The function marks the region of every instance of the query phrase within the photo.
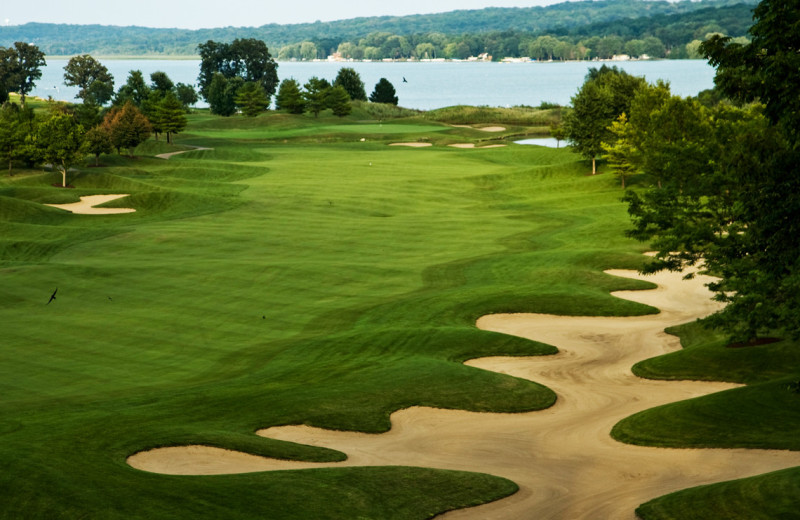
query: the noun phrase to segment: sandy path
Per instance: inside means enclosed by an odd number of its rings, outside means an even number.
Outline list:
[[[174,156],[190,152],[201,150],[213,150],[213,148],[202,147],[198,146],[191,146],[191,148],[193,149],[180,151],[161,154],[157,155],[154,157],[167,160]],[[189,146],[191,145],[187,145],[185,146]]]
[[[657,290],[614,293],[618,296],[662,308],[659,315],[626,318],[570,317],[530,314],[493,315],[480,318],[478,327],[530,338],[557,345],[561,351],[557,356],[518,358],[486,358],[470,361],[469,365],[538,381],[558,392],[558,403],[548,410],[521,414],[487,414],[415,407],[392,414],[392,430],[380,435],[330,431],[302,426],[277,427],[259,431],[259,435],[312,445],[326,446],[345,452],[349,458],[341,466],[408,465],[483,472],[507,477],[522,488],[514,496],[487,505],[447,513],[443,518],[506,519],[529,518],[562,519],[633,519],[636,506],[659,495],[693,486],[759,474],[800,464],[800,452],[757,450],[682,450],[636,447],[615,442],[608,434],[614,424],[624,417],[647,408],[731,388],[737,385],[718,383],[649,381],[633,377],[629,367],[637,361],[680,348],[675,338],[663,333],[664,327],[706,315],[717,308],[702,284],[708,281],[704,276],[682,282],[680,274],[663,273],[645,278],[660,284]],[[213,474],[332,466],[325,464],[279,461],[205,447],[186,447],[147,451],[130,457],[129,464],[140,469],[173,474]],[[608,271],[613,275],[642,278],[630,271]]]
[[[100,205],[110,201],[129,196],[129,194],[115,194],[113,195],[96,195],[80,197],[80,202],[67,204],[47,204],[45,205],[72,212],[76,214],[95,215],[124,214],[137,211],[132,208],[98,208],[94,206]]]

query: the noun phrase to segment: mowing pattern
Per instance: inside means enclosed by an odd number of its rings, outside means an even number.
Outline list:
[[[645,314],[654,309],[609,297],[609,291],[647,287],[643,282],[611,278],[601,272],[609,266],[634,268],[641,262],[636,245],[623,238],[625,215],[614,180],[608,176],[586,177],[583,165],[567,151],[515,146],[465,152],[442,145],[465,140],[456,129],[417,121],[366,125],[280,116],[244,120],[194,116],[181,144],[211,148],[162,160],[152,156],[182,149],[150,141],[137,159],[102,156],[103,168],[87,168],[73,178],[74,191],[51,188],[59,175],[26,171],[0,180],[0,322],[4,324],[0,352],[0,487],[3,518],[359,518],[428,518],[440,512],[493,500],[515,492],[514,483],[485,475],[414,468],[348,468],[188,479],[137,472],[124,463],[131,453],[160,446],[202,444],[271,457],[318,461],[342,460],[342,452],[256,437],[256,429],[291,424],[371,432],[386,431],[391,412],[415,405],[503,413],[536,410],[552,405],[554,392],[536,383],[463,365],[464,360],[481,356],[552,354],[554,347],[475,329],[474,319],[489,312],[525,311],[586,315]],[[137,209],[129,215],[72,215],[43,204],[77,202],[80,196],[130,192],[130,197],[109,204]],[[438,145],[426,151],[387,147],[390,142],[412,142],[429,139]],[[58,300],[45,305],[57,286]]]

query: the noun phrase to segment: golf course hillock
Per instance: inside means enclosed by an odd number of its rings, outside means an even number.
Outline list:
[[[343,461],[347,454],[334,448],[256,436],[257,430],[294,425],[376,434],[391,429],[393,412],[421,407],[504,414],[548,409],[559,401],[553,389],[516,375],[477,368],[463,362],[491,356],[552,356],[559,350],[550,344],[477,329],[480,316],[508,312],[579,316],[654,316],[656,307],[612,296],[610,292],[654,289],[654,283],[603,273],[608,269],[640,269],[644,246],[624,236],[628,221],[618,181],[611,175],[588,175],[588,165],[570,150],[514,145],[512,136],[539,128],[521,120],[490,136],[509,146],[489,149],[456,149],[447,144],[482,141],[489,133],[412,115],[386,120],[368,119],[364,109],[346,118],[269,113],[253,118],[192,114],[176,145],[148,142],[130,156],[102,155],[97,169],[80,165],[68,189],[53,187],[61,175],[32,168],[0,177],[0,324],[0,466],[0,518],[78,519],[221,518],[369,518],[422,519],[511,496],[520,488],[511,478],[478,472],[402,466],[344,467],[207,476],[166,475],[137,470],[126,463],[131,455],[157,448],[201,445],[278,459],[323,462]],[[751,351],[722,351],[715,335],[700,331],[683,352],[636,367],[645,377],[679,378],[690,365],[693,377],[758,384],[702,398],[704,414],[691,401],[667,406],[670,415],[656,418],[662,435],[672,422],[691,421],[693,431],[676,430],[668,445],[715,445],[721,421],[747,402],[748,418],[737,425],[741,445],[796,450],[793,393],[779,394],[791,379],[794,356],[788,342],[770,344],[770,377],[752,377],[728,356],[752,356]],[[707,512],[731,497],[747,513],[753,484],[732,484],[670,496],[668,505],[642,508],[644,518],[713,518],[709,516],[659,516],[648,511],[686,507]],[[46,206],[98,194],[127,194],[107,206],[133,208],[134,214],[78,215]],[[755,485],[764,500],[787,505],[800,477],[792,470],[769,475]],[[647,437],[647,426],[625,421],[627,443]],[[430,142],[427,148],[389,147],[398,142]],[[156,154],[208,147],[161,160]],[[694,352],[721,364],[699,367]]]

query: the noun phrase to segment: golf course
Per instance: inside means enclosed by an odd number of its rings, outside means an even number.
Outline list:
[[[619,180],[600,164],[599,175],[574,151],[514,144],[521,136],[546,134],[552,113],[544,109],[524,120],[494,108],[491,119],[471,124],[430,113],[377,115],[364,102],[346,117],[270,112],[251,118],[195,111],[172,144],[150,138],[130,155],[106,154],[70,172],[69,188],[60,188],[61,172],[22,168],[0,178],[0,519],[383,519],[474,518],[800,519],[800,407],[798,343],[787,338],[747,348],[728,348],[727,336],[694,322],[718,310],[702,274],[685,281],[679,273],[639,276],[649,247],[624,235],[631,225]],[[639,189],[635,175],[627,188]]]

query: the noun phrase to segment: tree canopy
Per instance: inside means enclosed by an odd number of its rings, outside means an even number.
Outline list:
[[[278,85],[277,66],[264,42],[253,38],[235,40],[231,43],[221,43],[210,40],[197,46],[201,59],[200,73],[198,79],[199,90],[204,99],[209,100],[211,86],[217,74],[228,80],[241,77],[242,83],[253,82],[259,83],[268,99],[275,94]]]
[[[75,119],[73,115],[59,110],[54,110],[49,117],[38,126],[37,143],[44,161],[51,164],[62,172],[62,186],[67,187],[67,174],[72,166],[85,155],[85,132],[82,126]]]
[[[641,165],[645,173],[657,169],[660,184],[642,193],[630,192],[626,195],[634,225],[630,235],[650,242],[659,252],[647,270],[678,269],[703,261],[706,269],[720,279],[709,286],[727,306],[709,321],[724,328],[736,339],[749,340],[770,331],[800,336],[800,225],[796,216],[800,213],[800,149],[796,87],[800,79],[797,32],[792,30],[800,20],[799,0],[765,0],[756,8],[751,43],[745,46],[723,38],[712,38],[701,47],[718,69],[716,83],[723,93],[736,100],[764,102],[737,108],[723,102],[709,109],[695,100],[685,100],[664,94],[633,102],[630,124],[642,127]]]
[[[365,86],[359,74],[353,68],[343,67],[339,71],[333,85],[343,87],[351,100],[367,101],[367,96],[365,90]]]
[[[594,68],[589,70],[584,83],[576,95],[572,97],[572,110],[565,116],[564,123],[565,136],[575,150],[587,159],[592,161],[592,174],[596,173],[596,158],[603,153],[603,142],[613,143],[615,139],[610,129],[612,124],[620,115],[629,111],[635,92],[646,83],[644,79],[629,74],[615,67],[603,65],[600,69]]]
[[[103,105],[111,99],[114,93],[114,78],[107,68],[88,54],[72,57],[64,68],[65,72],[64,77],[65,84],[69,86],[76,86],[80,89],[76,97],[82,99],[85,104],[96,105]]]
[[[397,105],[399,100],[394,87],[386,78],[381,78],[375,86],[374,91],[370,94],[369,99],[371,102],[378,103],[383,103]]]
[[[8,99],[8,92],[15,92],[20,95],[22,104],[24,105],[26,96],[35,87],[35,82],[41,78],[41,67],[46,65],[45,55],[36,45],[20,42],[15,42],[12,47],[5,49],[0,47],[0,104]]]

